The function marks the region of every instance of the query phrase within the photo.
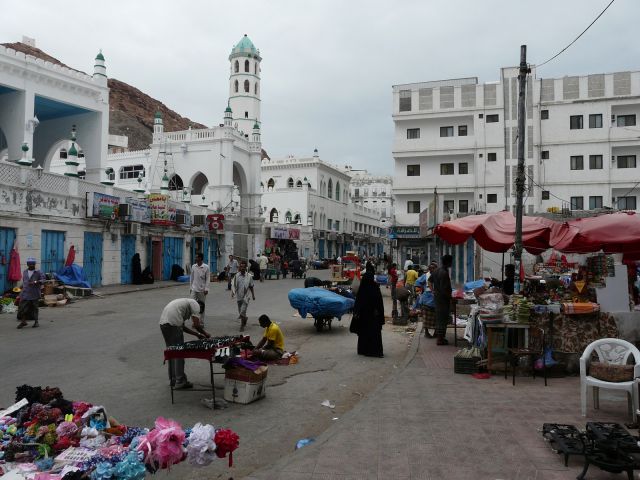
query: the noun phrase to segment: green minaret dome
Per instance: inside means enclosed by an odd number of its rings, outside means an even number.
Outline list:
[[[101,50],[100,50],[95,59],[98,60],[104,61],[105,59],[103,55]]]
[[[162,118],[162,113],[160,111],[156,111],[154,118]]]
[[[75,142],[74,144],[73,142],[69,150],[68,151],[68,156],[77,156],[78,154],[77,150],[75,146]]]
[[[230,106],[227,106],[225,110],[225,113],[232,113],[232,108],[231,110]]]
[[[254,129],[258,129],[260,128],[258,123],[256,122],[253,127]]]

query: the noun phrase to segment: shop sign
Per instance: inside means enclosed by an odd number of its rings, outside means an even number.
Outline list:
[[[426,237],[432,234],[435,227],[437,223],[436,213],[437,209],[437,204],[436,200],[432,200],[429,204],[427,208],[422,211],[419,215],[419,228],[421,237]]]
[[[225,218],[223,214],[211,214],[207,216],[207,223],[209,231],[224,231],[224,220]]]
[[[149,194],[148,199],[151,217],[151,224],[158,225],[166,225],[164,226],[172,225],[170,216],[169,201],[169,196],[160,194]],[[175,224],[175,208],[173,214],[173,224]]]
[[[151,214],[148,202],[145,200],[141,200],[134,197],[126,197],[125,201],[130,207],[131,215],[126,218],[130,221],[148,224],[151,222]]]
[[[420,226],[391,226],[389,233],[389,239],[404,238],[420,238]]]
[[[289,232],[287,228],[286,227],[282,227],[276,226],[278,227],[272,227],[271,230],[271,238],[278,239],[289,239]]]
[[[118,211],[118,206],[120,202],[120,198],[115,196],[95,192],[87,193],[87,216],[92,217],[116,219]]]
[[[300,239],[300,229],[296,229],[292,228],[288,230],[288,238],[292,240],[296,240]]]

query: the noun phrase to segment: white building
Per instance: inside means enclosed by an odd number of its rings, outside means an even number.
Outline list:
[[[393,86],[393,117],[395,128],[393,154],[395,162],[394,191],[396,205],[395,226],[413,228],[419,225],[419,214],[435,201],[428,223],[440,222],[450,215],[497,211],[507,208],[515,209],[515,177],[517,161],[516,139],[517,109],[517,68],[502,68],[499,82],[478,84],[477,77]],[[640,130],[635,123],[640,111],[640,72],[624,72],[546,79],[536,78],[534,66],[527,87],[525,153],[527,181],[525,213],[606,208],[637,209],[638,181],[637,157],[640,153]],[[423,240],[415,239],[416,245],[399,252],[404,256],[407,249],[429,247]]]
[[[350,194],[353,203],[378,212],[381,227],[386,227],[390,225],[393,213],[392,176],[388,175],[375,175],[371,174],[366,170],[357,170],[347,167],[347,171],[351,177],[350,188]]]
[[[267,227],[272,231],[266,235],[267,241],[282,238],[284,229],[293,230],[294,236],[299,234],[300,239],[295,242],[298,246],[298,254],[307,257],[312,254],[319,258],[325,258],[343,255],[346,251],[354,250],[371,255],[378,254],[379,235],[380,231],[378,213],[372,210],[352,204],[349,197],[350,182],[351,178],[345,170],[320,159],[317,150],[311,158],[300,158],[292,157],[262,161],[261,187],[263,192],[262,199],[262,208]]]

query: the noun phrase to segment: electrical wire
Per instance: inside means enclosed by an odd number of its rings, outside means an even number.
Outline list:
[[[614,2],[616,0],[611,0],[609,3],[591,23],[577,36],[574,40],[552,57],[545,61],[540,64],[536,65],[536,68],[539,68],[550,62],[556,58],[560,55],[575,43],[583,34],[587,32],[592,25],[599,19]]]

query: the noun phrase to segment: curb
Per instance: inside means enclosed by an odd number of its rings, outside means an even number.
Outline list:
[[[139,288],[127,290],[112,292],[107,292],[103,293],[99,292],[94,293],[90,296],[84,298],[98,298],[116,295],[124,294],[137,293],[142,292],[159,289],[173,288],[173,287],[189,285],[185,283],[175,283],[177,284],[159,285],[153,287],[145,288]],[[77,297],[82,298],[84,297]]]

